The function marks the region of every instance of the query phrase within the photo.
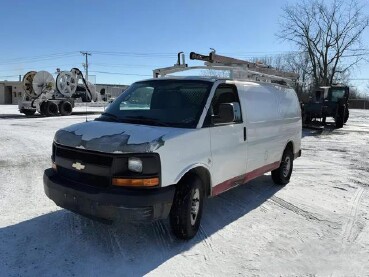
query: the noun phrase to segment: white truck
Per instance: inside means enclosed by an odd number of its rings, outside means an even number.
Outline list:
[[[96,120],[70,126],[57,131],[53,142],[52,167],[44,171],[44,188],[46,195],[59,206],[80,214],[105,221],[136,220],[150,221],[170,217],[170,224],[175,235],[182,239],[190,239],[198,232],[205,198],[214,196],[271,171],[273,181],[279,185],[286,185],[291,177],[294,159],[301,155],[301,110],[296,94],[290,87],[270,82],[274,80],[286,80],[286,77],[275,76],[275,71],[274,75],[259,73],[258,78],[264,78],[264,82],[252,80],[237,80],[233,78],[201,77],[165,77],[151,79],[134,83],[108,107],[106,111]],[[214,62],[214,56],[191,56],[193,58],[208,60],[204,68],[237,70],[240,75],[240,67],[248,74],[254,75],[258,67],[245,69],[243,65],[238,66]],[[179,60],[175,66],[154,71],[154,77],[190,68]],[[260,71],[266,72],[266,68],[261,66]]]
[[[23,78],[23,85],[24,91],[22,100],[18,104],[19,111],[27,116],[32,116],[37,112],[44,116],[54,116],[58,114],[65,116],[70,115],[72,112],[76,98],[81,98],[83,102],[97,101],[98,96],[94,85],[86,81],[81,71],[77,68],[74,68],[70,71],[62,71],[58,74],[55,82],[54,77],[48,71],[31,71],[25,74]],[[81,84],[78,83],[82,80]]]

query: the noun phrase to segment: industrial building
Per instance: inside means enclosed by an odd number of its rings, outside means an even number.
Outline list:
[[[96,84],[96,90],[101,97],[101,100],[104,101],[109,101],[107,100],[111,98],[115,98],[118,96],[125,90],[128,88],[128,85],[122,85],[104,84]]]
[[[22,82],[20,81],[0,81],[0,104],[18,104],[18,101],[22,99],[22,96],[24,92],[23,89]]]
[[[23,85],[21,81],[0,81],[0,104],[17,104],[22,98],[24,92]],[[99,100],[103,101],[107,101],[111,98],[115,98],[121,94],[128,86],[126,85],[101,84],[100,84],[96,84],[96,90],[99,94],[101,96]]]

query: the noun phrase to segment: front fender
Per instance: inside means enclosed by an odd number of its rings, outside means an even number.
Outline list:
[[[173,183],[177,184],[180,181],[183,176],[191,170],[200,167],[204,168],[209,172],[210,178],[210,188],[212,187],[211,183],[211,179],[210,168],[207,164],[203,163],[195,163],[188,166],[179,173],[175,179],[175,182]]]

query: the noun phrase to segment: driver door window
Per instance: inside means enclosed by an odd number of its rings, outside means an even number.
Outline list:
[[[219,86],[216,90],[204,122],[204,127],[214,126],[219,125],[224,123],[219,123],[220,121],[219,109],[221,104],[230,103],[236,103],[240,106],[240,101],[238,95],[236,87],[233,85],[223,84]],[[233,122],[232,124],[234,123],[238,123],[242,122],[242,118],[240,116],[240,119]]]

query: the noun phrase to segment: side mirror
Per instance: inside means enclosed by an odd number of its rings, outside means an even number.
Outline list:
[[[219,105],[219,117],[216,121],[215,123],[226,123],[237,122],[241,120],[241,112],[239,103],[235,102],[231,103],[223,103]]]

